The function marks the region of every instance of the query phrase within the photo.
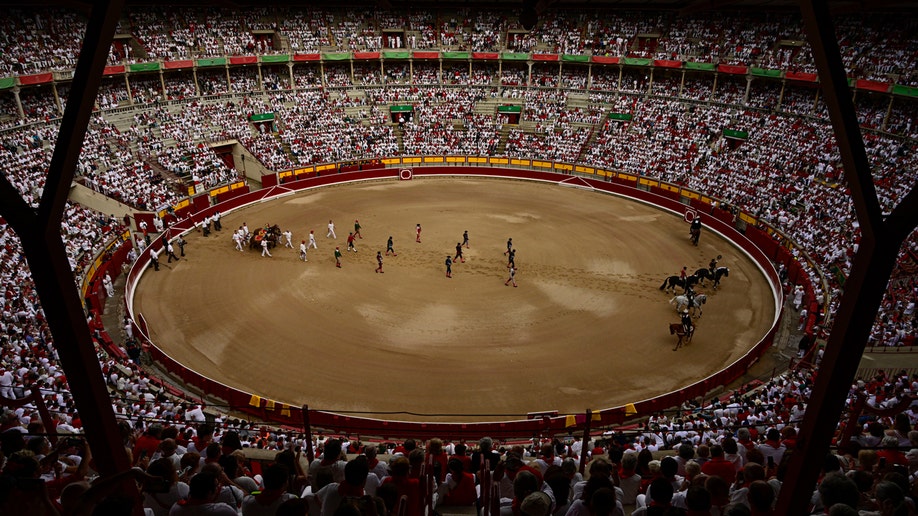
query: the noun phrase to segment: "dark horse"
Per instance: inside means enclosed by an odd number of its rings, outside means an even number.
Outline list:
[[[713,289],[717,289],[718,286],[722,277],[729,277],[729,269],[726,267],[719,267],[714,271],[713,282],[714,280]]]
[[[694,286],[699,282],[699,278],[696,276],[687,276],[685,280],[681,280],[680,276],[673,275],[665,279],[663,283],[659,288],[661,290],[666,290],[670,289],[675,290],[675,286],[678,286],[684,290]]]
[[[695,272],[695,276],[699,277],[699,282],[703,285],[703,281],[706,279],[711,279],[714,283],[715,290],[719,284],[721,277],[729,277],[729,269],[726,267],[718,267],[712,275],[709,269],[700,269]]]
[[[278,225],[275,225],[257,230],[253,235],[250,241],[250,249],[260,249],[262,240],[267,240],[269,249],[275,247],[281,237],[282,232]]]
[[[704,287],[704,281],[709,279],[713,280],[713,275],[710,270],[711,269],[705,268],[701,268],[695,271],[694,276],[697,276],[699,279],[699,284]]]
[[[682,323],[671,323],[669,326],[670,335],[676,335],[678,338],[676,345],[673,349],[674,352],[679,349],[684,344],[686,345],[690,343],[694,332],[694,328],[693,326],[689,332],[685,332],[685,328]]]

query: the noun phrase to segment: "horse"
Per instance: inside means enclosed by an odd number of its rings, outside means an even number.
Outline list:
[[[700,228],[691,228],[690,231],[690,235],[691,235],[690,239],[694,246],[698,246],[698,242],[700,237],[700,232],[701,232]]]
[[[670,304],[675,304],[677,313],[681,313],[683,309],[688,308],[692,310],[692,315],[695,316],[696,308],[700,318],[703,313],[702,305],[706,303],[707,298],[705,294],[699,294],[693,297],[691,304],[685,295],[676,296],[670,300]]]
[[[704,280],[709,279],[713,279],[713,276],[708,268],[701,268],[697,270],[693,274],[699,278],[699,284],[704,286]]]
[[[275,225],[257,230],[251,237],[249,245],[250,249],[260,249],[262,240],[267,240],[269,249],[275,247],[281,236],[282,232],[278,225]]]
[[[676,345],[673,349],[673,351],[677,351],[682,345],[688,345],[691,341],[694,331],[694,326],[687,333],[682,323],[670,323],[669,328],[670,334],[678,336],[678,339]]]
[[[729,269],[726,267],[720,267],[715,270],[713,277],[714,284],[712,288],[717,289],[718,286],[722,277],[729,277]]]
[[[699,278],[693,275],[689,277],[688,275],[684,281],[680,276],[673,275],[665,279],[663,283],[659,288],[659,290],[675,290],[675,286],[679,286],[684,291],[688,288],[692,287],[698,283]]]

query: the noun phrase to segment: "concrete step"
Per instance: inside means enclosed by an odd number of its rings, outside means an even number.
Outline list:
[[[130,206],[93,190],[79,183],[72,183],[68,198],[88,208],[107,215],[113,215],[120,218],[127,214],[133,215],[137,210]]]

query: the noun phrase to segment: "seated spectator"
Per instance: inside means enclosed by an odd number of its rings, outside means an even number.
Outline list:
[[[150,511],[156,516],[168,516],[173,505],[189,496],[189,485],[178,480],[178,473],[172,460],[164,457],[153,461],[147,469],[148,474],[161,480],[145,482],[142,489],[144,507]]]
[[[476,484],[476,479],[474,475],[466,471],[464,465],[461,460],[454,458],[450,458],[447,464],[447,473],[444,482],[439,485],[437,506],[469,506],[475,504],[479,496]]]
[[[220,516],[233,516],[237,515],[236,509],[232,506],[223,502],[216,501],[217,497],[221,491],[221,487],[218,477],[211,472],[201,472],[191,478],[189,486],[189,495],[187,499],[178,501],[169,512],[170,516],[187,516],[205,514]]]
[[[288,500],[296,498],[294,494],[287,492],[287,483],[288,471],[286,466],[275,464],[265,468],[263,475],[264,488],[247,495],[242,502],[242,512],[243,516],[274,515],[281,504]]]

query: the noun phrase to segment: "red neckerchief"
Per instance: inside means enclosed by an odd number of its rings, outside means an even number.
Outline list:
[[[779,441],[770,440],[766,440],[764,444],[765,444],[772,447],[772,448],[777,449],[781,446]]]
[[[367,463],[370,470],[372,470],[379,464],[379,460],[375,458],[371,459],[368,459]]]

